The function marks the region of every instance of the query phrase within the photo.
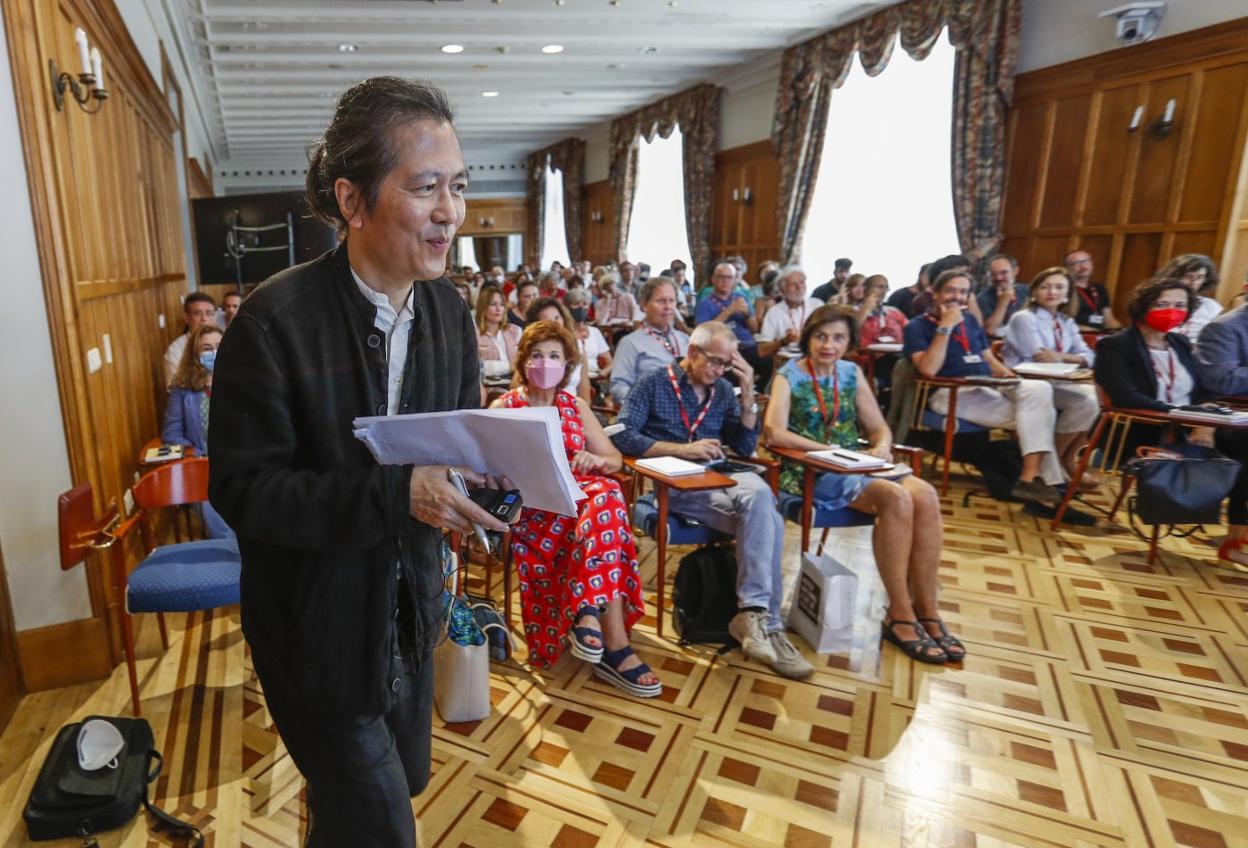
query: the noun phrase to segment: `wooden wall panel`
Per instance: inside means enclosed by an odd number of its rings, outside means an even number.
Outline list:
[[[1011,157],[1007,173],[1003,227],[1006,233],[1023,232],[1034,228],[1034,216],[1042,168],[1046,154],[1049,103],[1018,105],[1012,114],[1010,131]]]
[[[1078,185],[1082,169],[1082,162],[1092,97],[1085,95],[1057,102],[1052,119],[1052,125],[1039,222],[1039,227],[1058,227],[1067,225],[1074,220]]]
[[[1085,226],[1114,225],[1118,222],[1123,192],[1122,186],[1130,161],[1132,135],[1125,132],[1136,108],[1142,104],[1142,86],[1122,86],[1097,93],[1094,104],[1096,125],[1092,133],[1092,148],[1088,163],[1081,224]]]
[[[477,199],[469,197],[466,206],[465,224],[456,232],[458,236],[481,235],[501,235],[526,232],[527,200],[522,197]]]
[[[1180,251],[1208,253],[1228,277],[1240,278],[1248,259],[1236,234],[1248,199],[1248,22],[1247,18],[1153,42],[1146,51],[1120,50],[1018,76],[1007,141],[1007,170],[1003,217],[1003,244],[1020,259],[1024,278],[1078,246],[1091,252],[1095,263],[1094,278],[1109,287],[1115,305],[1123,304],[1131,289]],[[1172,99],[1175,105],[1172,126],[1164,133],[1156,126]],[[1229,281],[1218,294],[1224,302],[1239,286]],[[1137,109],[1142,109],[1140,125],[1133,131],[1129,127]]]
[[[582,234],[584,259],[588,259],[593,265],[600,265],[616,259],[614,242],[615,222],[615,210],[609,179],[583,185],[582,200]]]
[[[763,260],[779,258],[779,241],[777,217],[778,199],[779,163],[769,139],[718,152],[716,156],[716,172],[712,205],[712,224],[711,249],[712,259],[728,255],[741,255],[752,270]],[[709,270],[698,269],[705,278]]]
[[[157,434],[165,400],[161,359],[166,345],[181,328],[180,298],[187,288],[173,138],[177,125],[163,94],[143,62],[111,0],[2,0],[43,280],[73,481],[92,483],[99,507],[120,496],[132,480],[140,445]],[[49,92],[48,59],[71,71],[77,64],[73,33],[80,25],[103,56],[110,97],[96,114],[83,113],[68,97],[62,111],[55,108]],[[87,566],[93,613],[99,618],[115,600],[97,562]],[[72,652],[100,647],[70,644],[61,646],[66,667],[75,668]],[[105,361],[97,371],[88,374],[85,354],[94,347]],[[118,659],[115,620],[109,638],[112,659]],[[163,331],[157,320],[162,313],[167,319]]]

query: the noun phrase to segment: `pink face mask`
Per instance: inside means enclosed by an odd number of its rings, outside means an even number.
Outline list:
[[[564,377],[566,366],[564,361],[549,359],[530,359],[526,365],[525,371],[528,382],[541,389],[547,390],[557,387]]]

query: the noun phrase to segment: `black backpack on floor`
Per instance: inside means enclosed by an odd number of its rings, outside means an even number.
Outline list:
[[[159,776],[163,760],[155,747],[151,727],[146,720],[92,715],[82,722],[67,725],[59,731],[40,770],[23,813],[30,839],[38,841],[75,836],[84,837],[84,845],[95,845],[93,834],[121,826],[130,820],[142,805],[162,824],[169,826],[178,835],[191,837],[191,845],[200,848],[205,840],[199,830],[152,805],[147,798],[147,786]],[[118,754],[116,768],[102,768],[87,772],[79,766],[77,748],[78,735],[84,722],[99,718],[115,726],[125,741],[125,748]]]
[[[736,584],[737,580],[737,564],[732,545],[713,544],[700,547],[682,558],[675,576],[673,602],[673,623],[682,643],[736,644],[728,632],[728,624],[737,612]]]

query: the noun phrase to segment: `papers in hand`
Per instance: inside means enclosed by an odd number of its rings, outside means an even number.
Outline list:
[[[1068,375],[1078,370],[1081,366],[1076,363],[1062,362],[1058,363],[1024,362],[1017,365],[1012,369],[1017,373],[1025,375],[1030,374],[1041,376],[1059,376]]]
[[[670,477],[678,477],[704,473],[706,469],[701,465],[676,457],[665,456],[663,457],[643,458],[635,461],[636,465],[647,470]]]
[[[882,470],[893,466],[881,458],[863,452],[840,448],[822,450],[808,451],[808,456],[826,463],[848,469],[858,470],[873,469]]]
[[[485,474],[508,477],[520,489],[525,506],[569,516],[577,514],[576,502],[586,497],[575,481],[568,463],[557,408],[541,407],[501,410],[460,410],[444,412],[357,418],[353,423],[355,436],[366,445],[379,464],[451,465],[464,466]]]

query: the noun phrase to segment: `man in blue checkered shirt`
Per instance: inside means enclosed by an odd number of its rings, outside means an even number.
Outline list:
[[[685,357],[640,379],[629,392],[618,421],[626,428],[611,439],[625,455],[644,457],[675,456],[700,464],[722,459],[726,446],[741,456],[751,456],[756,446],[761,422],[753,391],[754,371],[738,351],[734,330],[716,320],[698,324],[691,336]],[[708,491],[672,491],[670,509],[736,538],[738,567],[737,582],[738,611],[728,628],[748,656],[771,665],[780,675],[796,678],[806,677],[814,670],[787,638],[779,613],[783,590],[782,564],[784,525],[771,490],[759,475],[751,471],[731,474],[736,484],[733,488]],[[739,402],[724,372],[731,372],[743,388]]]

